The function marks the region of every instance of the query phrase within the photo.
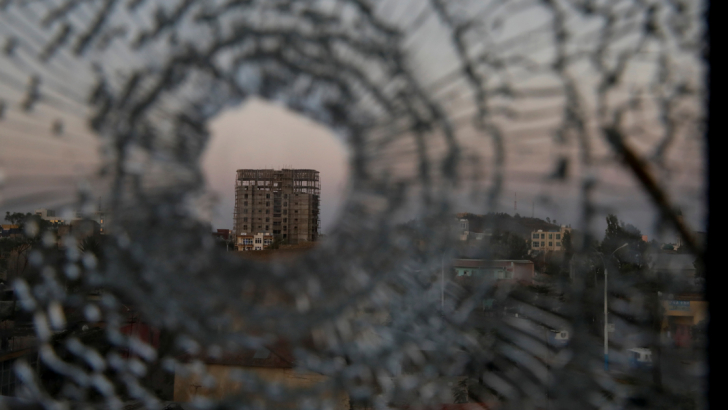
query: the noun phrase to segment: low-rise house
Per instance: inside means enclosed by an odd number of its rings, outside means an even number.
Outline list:
[[[469,241],[474,240],[478,241],[487,240],[493,235],[493,230],[489,228],[484,228],[479,224],[476,226],[471,224],[469,220],[463,217],[468,214],[458,214],[459,216],[456,221],[457,225],[456,229],[458,233],[458,236],[461,241]]]
[[[668,295],[662,301],[664,316],[662,324],[662,330],[663,336],[672,341],[673,345],[677,347],[691,347],[693,343],[695,327],[707,319],[708,306],[702,294],[694,293],[696,294],[685,293],[677,295]]]
[[[704,298],[699,280],[695,256],[691,254],[671,253],[658,253],[652,255],[650,267],[659,280],[666,283],[672,283],[674,287],[681,288],[683,292],[676,294],[664,295],[661,302],[664,314],[662,325],[662,333],[665,338],[672,341],[673,345],[677,347],[692,347],[695,327],[707,319],[707,302]]]
[[[254,234],[254,240],[253,244],[254,250],[263,250],[269,248],[273,241],[273,237],[271,233],[261,233],[263,232]]]
[[[56,212],[57,211],[43,208],[35,210],[34,214],[44,220],[48,221],[52,223],[63,223],[64,221],[63,219],[56,215]]]
[[[0,226],[0,237],[5,238],[10,238],[18,236],[20,236],[22,233],[19,225],[5,224],[1,225]]]
[[[235,246],[238,251],[258,251],[267,249],[273,244],[273,235],[270,233],[242,233],[237,235]]]
[[[473,259],[454,259],[452,266],[456,278],[470,277],[497,280],[522,281],[531,282],[535,277],[534,262],[526,260],[495,260]]]
[[[239,251],[252,251],[253,247],[254,235],[251,233],[242,233],[237,235],[235,243],[236,249]]]
[[[543,230],[539,229],[531,233],[531,246],[532,250],[543,251],[559,251],[564,250],[563,242],[562,241],[566,232],[571,232],[571,228],[563,224],[560,228],[556,229]]]

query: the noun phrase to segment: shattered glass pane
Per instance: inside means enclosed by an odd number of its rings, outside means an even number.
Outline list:
[[[703,1],[473,0],[0,0],[0,208],[4,216],[1,241],[0,406],[41,405],[45,408],[300,408],[304,409],[551,408],[704,407],[706,301],[704,297],[704,164]],[[350,149],[348,189],[335,227],[301,251],[235,227],[233,250],[217,241],[199,212],[207,190],[200,161],[213,136],[208,125],[223,112],[253,99],[275,102],[331,130]],[[267,251],[238,251],[248,240],[272,248]]]

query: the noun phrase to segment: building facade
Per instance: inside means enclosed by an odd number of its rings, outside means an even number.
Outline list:
[[[540,251],[559,251],[564,250],[563,243],[562,241],[566,232],[571,232],[571,228],[563,225],[559,229],[547,230],[548,231],[541,230],[533,231],[531,234],[531,250]]]
[[[105,228],[106,224],[106,213],[102,210],[100,204],[96,211],[89,213],[78,211],[71,213],[72,218],[62,218],[56,210],[43,208],[35,210],[34,214],[44,220],[46,220],[52,223],[66,224],[71,223],[74,221],[89,220],[96,222],[99,226],[99,234],[106,234]]]
[[[63,219],[57,216],[55,210],[42,208],[35,210],[34,214],[44,220],[46,220],[52,223],[64,223]]]
[[[275,239],[281,239],[284,243],[294,244],[317,241],[320,230],[320,177],[318,171],[307,169],[286,169],[278,170],[256,169],[242,169],[237,171],[235,188],[236,198],[234,214],[234,231],[236,236],[241,233],[256,234],[270,234]]]

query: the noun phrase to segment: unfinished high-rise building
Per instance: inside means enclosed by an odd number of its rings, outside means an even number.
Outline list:
[[[284,169],[280,170],[262,169],[241,169],[236,172],[234,221],[235,235],[246,234],[269,233],[275,238],[291,244],[316,241],[320,231],[320,179],[318,171],[307,169]]]

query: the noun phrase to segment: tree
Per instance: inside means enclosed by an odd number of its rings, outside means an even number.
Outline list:
[[[42,233],[48,230],[56,230],[61,223],[52,222],[43,219],[39,216],[30,213],[6,212],[5,220],[14,225],[17,225],[23,233],[32,238],[39,238]],[[26,226],[29,224],[34,224],[33,229],[27,231]]]
[[[491,237],[490,242],[490,258],[493,259],[520,260],[528,259],[528,254],[530,243],[519,236],[507,231],[495,231]]]
[[[5,220],[9,222],[14,225],[22,225],[28,217],[29,217],[33,214],[28,213],[24,214],[23,213],[15,212],[11,213],[10,211],[6,212]]]
[[[564,251],[566,258],[566,259],[570,260],[574,253],[571,232],[568,230],[566,230],[563,235],[562,240],[562,247]]]
[[[452,393],[455,403],[460,404],[469,402],[468,387],[468,378],[459,381],[455,383],[455,384],[451,389]]]
[[[94,255],[97,259],[101,259],[102,251],[100,242],[96,237],[90,236],[81,241],[81,242],[78,246],[79,250],[83,253],[90,253]]]
[[[279,249],[281,245],[284,245],[288,243],[288,240],[281,237],[276,237],[273,241],[269,247],[269,249]]]
[[[615,256],[619,262],[619,271],[622,273],[635,273],[646,268],[646,261],[644,256],[648,248],[648,244],[642,239],[642,234],[637,228],[630,224],[619,221],[615,215],[609,214],[606,219],[607,225],[604,238],[599,248],[603,255],[611,255],[618,248],[627,243],[627,247],[619,252]]]

